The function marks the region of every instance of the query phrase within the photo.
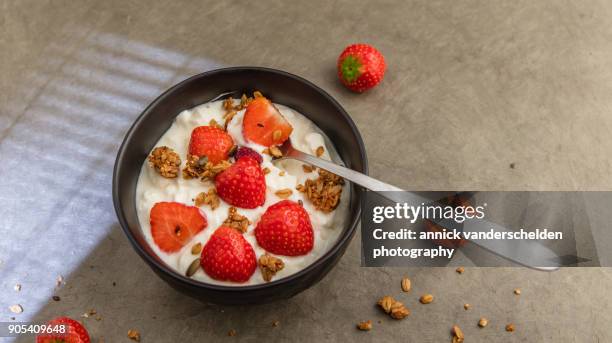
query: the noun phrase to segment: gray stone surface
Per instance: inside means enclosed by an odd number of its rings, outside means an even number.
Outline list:
[[[301,75],[326,89],[344,105],[362,132],[368,151],[372,175],[410,190],[611,190],[612,175],[609,161],[612,95],[612,22],[612,4],[604,1],[362,1],[269,1],[66,1],[22,0],[0,2],[0,216],[0,320],[10,319],[9,304],[22,303],[25,310],[16,320],[46,320],[62,313],[76,317],[93,307],[102,319],[83,319],[95,341],[127,342],[127,329],[140,329],[144,342],[245,341],[364,341],[450,342],[449,327],[459,323],[470,342],[612,342],[611,270],[606,268],[566,269],[550,274],[515,268],[470,268],[461,276],[449,268],[360,268],[358,236],[338,266],[318,285],[286,302],[250,307],[223,307],[200,304],[172,290],[155,276],[131,249],[116,222],[110,198],[110,173],[120,139],[140,110],[161,91],[186,76],[219,66],[256,65],[278,68]],[[379,88],[360,96],[341,88],[334,73],[336,57],[345,45],[359,41],[371,42],[385,54],[389,66],[387,76]],[[374,304],[378,296],[394,294],[413,310],[409,318],[398,322],[383,316]],[[399,294],[401,276],[410,275],[414,286],[412,293]],[[361,319],[373,319],[375,328],[367,334],[353,327]],[[418,305],[419,294],[431,292],[437,297],[431,305]],[[491,323],[484,330],[476,327],[479,316],[486,316]],[[65,275],[66,285],[54,291],[56,276]],[[502,329],[508,321],[518,328],[512,335]],[[516,286],[524,290],[520,297],[511,294]],[[237,329],[237,337],[226,337],[230,328]],[[23,284],[22,292],[12,291],[16,282]],[[54,293],[62,297],[60,302],[49,300]],[[465,302],[474,305],[470,311],[462,310]],[[276,329],[270,325],[276,319],[282,323]]]

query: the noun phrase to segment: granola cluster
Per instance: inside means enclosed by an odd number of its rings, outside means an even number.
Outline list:
[[[183,177],[186,179],[198,178],[203,181],[208,180],[214,180],[215,176],[225,170],[231,166],[230,162],[226,160],[220,162],[216,164],[214,164],[205,157],[199,157],[195,155],[188,155],[185,168],[183,170]]]
[[[306,194],[307,198],[313,203],[316,209],[326,213],[333,211],[339,204],[342,191],[342,186],[345,180],[341,177],[322,169],[318,170],[319,177],[315,180],[307,179],[304,185],[299,185],[295,188],[301,192]]]
[[[268,282],[269,282],[276,273],[284,268],[284,263],[281,259],[266,253],[260,257],[258,261],[260,271],[261,271],[263,279]]]
[[[263,96],[261,92],[255,91],[253,95],[255,97],[249,97],[245,94],[242,95],[240,101],[236,106],[234,103],[234,99],[231,97],[229,97],[223,101],[223,106],[225,113],[223,117],[225,121],[224,126],[226,130],[229,123],[237,113],[239,111],[247,107],[250,102],[255,98]]]
[[[251,223],[248,218],[242,215],[238,214],[236,207],[231,206],[228,211],[228,216],[223,223],[224,226],[227,226],[235,229],[242,233],[246,232],[248,227]]]
[[[166,178],[176,178],[179,174],[181,162],[179,155],[170,148],[166,146],[161,146],[154,149],[148,159],[149,165],[155,169],[160,175]]]
[[[208,205],[211,206],[211,209],[214,210],[219,207],[220,203],[220,200],[216,192],[216,188],[211,188],[206,192],[202,192],[198,194],[194,200],[196,206]]]
[[[279,158],[283,156],[282,151],[276,146],[272,146],[268,148],[267,148],[262,151],[262,154],[266,154],[271,156],[275,158]],[[281,132],[279,131],[278,131],[279,133]],[[275,133],[277,132],[276,130]]]
[[[404,305],[404,304],[396,300],[390,296],[385,296],[379,300],[378,304],[382,309],[385,312],[395,319],[402,319],[408,316],[410,312]]]

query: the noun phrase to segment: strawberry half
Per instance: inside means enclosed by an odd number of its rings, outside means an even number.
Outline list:
[[[305,209],[299,204],[289,200],[283,200],[271,206],[270,206],[262,216],[255,230],[255,234],[258,244],[266,250],[274,254],[289,256],[297,256],[306,254],[312,250],[314,243],[314,233],[309,216]]]
[[[225,131],[217,127],[211,126],[199,126],[192,130],[189,146],[189,154],[201,157],[206,156],[211,163],[215,164],[228,158],[229,152],[234,144],[232,137]]]
[[[224,226],[220,226],[212,235],[202,250],[200,263],[204,271],[212,278],[218,280],[238,282],[247,282],[256,269],[257,263],[254,250],[248,241],[237,230]]]
[[[377,85],[383,79],[386,68],[386,64],[383,56],[378,50],[371,46],[366,44],[354,44],[345,48],[338,59],[337,65],[338,75],[342,83],[348,88],[353,91],[361,93]]]
[[[279,145],[288,139],[293,129],[289,122],[285,119],[277,108],[265,97],[257,97],[248,105],[243,118],[243,133],[247,140],[254,142],[267,147],[274,145]]]
[[[250,209],[263,205],[265,201],[266,183],[264,174],[257,160],[248,156],[244,156],[239,159],[231,166],[216,176],[215,180],[215,184],[218,196],[226,202],[233,206]]]
[[[151,233],[154,241],[161,250],[168,253],[179,251],[184,246],[198,233],[207,227],[207,221],[198,208],[199,207],[189,206],[176,202],[159,202],[154,205],[150,212]]]
[[[65,330],[65,333],[48,333],[37,335],[36,340],[37,343],[90,343],[90,338],[88,333],[82,324],[68,317],[59,317],[49,322],[47,325],[51,326],[51,329],[57,328],[57,330],[62,330],[59,325],[62,325]]]

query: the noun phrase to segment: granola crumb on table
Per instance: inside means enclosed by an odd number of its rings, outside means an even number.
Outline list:
[[[404,305],[404,304],[396,300],[390,296],[385,296],[379,300],[377,304],[388,314],[395,319],[402,319],[408,316],[410,312]]]
[[[127,334],[128,338],[137,342],[140,342],[141,337],[139,331],[134,329],[130,329]]]
[[[227,226],[235,229],[242,233],[246,232],[248,227],[251,223],[248,218],[242,215],[238,214],[237,208],[232,206],[228,210],[228,216],[223,223],[224,226]]]
[[[266,253],[260,257],[258,261],[260,271],[261,271],[263,279],[267,282],[271,281],[272,278],[276,273],[284,268],[284,262],[280,258],[272,256]]]
[[[370,320],[366,320],[368,321],[363,321],[358,323],[357,326],[358,329],[364,331],[370,331],[372,328],[372,321]]]
[[[464,342],[464,334],[463,332],[458,325],[453,325],[451,332],[453,336],[452,341],[454,343],[460,343]]]
[[[162,147],[157,147],[153,150],[148,159],[149,165],[155,169],[160,175],[166,178],[176,178],[179,173],[181,162],[179,155],[170,148],[166,146],[160,146]]]

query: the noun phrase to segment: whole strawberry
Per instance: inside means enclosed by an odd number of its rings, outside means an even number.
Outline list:
[[[264,174],[257,160],[253,157],[245,156],[238,159],[233,165],[216,176],[215,180],[215,184],[218,196],[230,205],[242,208],[251,209],[263,205],[265,201],[266,183]]]
[[[383,79],[386,68],[386,64],[383,56],[378,50],[371,46],[366,44],[355,44],[347,46],[339,57],[337,63],[338,75],[342,83],[348,88],[353,91],[361,93],[377,85]]]
[[[261,155],[252,149],[245,146],[240,146],[242,147],[238,147],[235,153],[234,157],[237,161],[238,160],[244,157],[249,157],[253,158],[258,161],[259,165],[260,164],[264,161]]]
[[[283,200],[271,206],[270,206],[262,216],[255,230],[255,234],[258,244],[266,250],[274,254],[289,256],[297,256],[306,254],[312,250],[314,243],[314,233],[309,216],[305,209],[299,204],[289,200]]]
[[[252,247],[242,234],[235,229],[221,225],[212,235],[202,250],[200,263],[205,273],[212,278],[217,280],[239,282],[247,282],[255,270],[257,265],[255,253]]]
[[[90,338],[87,331],[81,323],[68,317],[59,317],[52,320],[47,324],[52,332],[37,335],[36,340],[37,343],[90,343]]]

